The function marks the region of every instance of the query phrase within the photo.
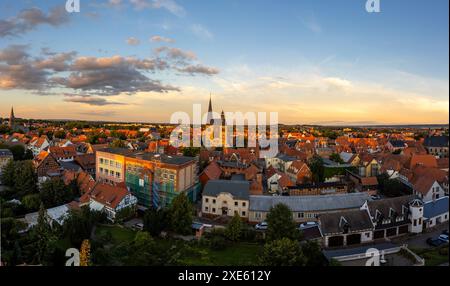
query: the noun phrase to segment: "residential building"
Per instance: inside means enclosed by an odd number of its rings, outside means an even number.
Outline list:
[[[250,187],[250,182],[243,180],[209,180],[203,191],[202,204],[202,214],[209,216],[233,216],[236,212],[241,218],[248,219],[248,215]]]
[[[430,228],[445,222],[449,221],[449,197],[447,196],[435,200],[426,202],[423,206],[424,210],[423,214],[424,228]]]
[[[315,196],[249,196],[249,222],[258,223],[266,220],[267,215],[272,207],[280,203],[288,206],[292,212],[295,222],[316,221],[318,216],[325,213],[334,213],[346,210],[359,209],[366,201],[370,199],[368,193],[351,193],[347,194],[342,194]]]
[[[351,210],[338,213],[323,214],[318,217],[319,225],[323,238],[324,247],[337,247],[348,246],[363,243],[371,242],[373,239],[373,233],[374,227],[367,211],[363,210]]]
[[[92,191],[83,195],[80,200],[80,206],[88,205],[91,210],[99,211],[104,212],[109,220],[113,222],[119,218],[121,211],[128,209],[135,210],[137,203],[137,198],[131,194],[131,192],[126,188],[124,184],[118,184],[114,185],[106,183],[97,183],[92,190]]]
[[[96,175],[97,181],[104,181],[114,183],[125,183],[130,190],[138,199],[140,205],[144,207],[164,207],[170,204],[175,196],[181,193],[185,193],[191,201],[196,201],[200,186],[197,175],[198,169],[198,163],[196,158],[181,156],[173,156],[162,154],[149,153],[116,148],[107,148],[96,151]]]
[[[436,156],[443,157],[449,157],[449,137],[447,136],[429,136],[424,139],[424,146],[427,150],[429,154]]]

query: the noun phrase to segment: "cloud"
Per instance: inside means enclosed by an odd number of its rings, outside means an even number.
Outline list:
[[[202,39],[209,40],[211,40],[214,36],[207,28],[199,24],[195,24],[191,26],[190,29],[196,36]]]
[[[28,54],[26,53],[27,45],[11,45],[0,51],[0,62],[5,62],[9,65],[16,65],[21,63],[27,60],[28,58]]]
[[[77,52],[73,51],[72,52],[60,53],[58,53],[54,54],[47,58],[43,59],[39,59],[34,62],[34,65],[36,68],[44,70],[44,69],[51,70],[59,72],[66,71],[70,69],[70,62],[74,59],[77,54]]]
[[[130,0],[130,2],[134,7],[135,8],[139,10],[146,9],[164,9],[175,15],[179,17],[182,17],[186,15],[186,12],[184,8],[178,4],[173,0]]]
[[[140,44],[140,40],[136,38],[132,37],[131,37],[126,40],[126,41],[128,45],[135,46]]]
[[[160,42],[171,43],[175,43],[175,40],[170,38],[164,37],[157,35],[150,37],[150,41],[155,42]]]
[[[38,8],[31,8],[22,10],[17,16],[6,20],[0,20],[0,37],[12,36],[16,36],[27,32],[34,29],[40,25],[44,25],[44,24],[52,26],[57,27],[66,23],[69,22],[69,18],[68,14],[63,7],[54,7],[46,14]]]
[[[217,68],[204,66],[202,65],[191,65],[181,68],[176,69],[181,72],[187,73],[192,75],[196,74],[213,75],[218,74],[219,72],[219,70]]]
[[[81,96],[71,96],[73,95],[67,96],[66,94],[66,98],[63,100],[66,102],[80,103],[89,105],[94,106],[116,105],[128,105],[125,103],[115,102],[109,101],[104,98],[99,97]]]
[[[163,47],[156,48],[155,51],[157,54],[166,53],[167,57],[171,59],[180,60],[196,60],[197,58],[196,54],[194,52],[190,51],[184,51],[178,48],[175,48],[163,46]]]

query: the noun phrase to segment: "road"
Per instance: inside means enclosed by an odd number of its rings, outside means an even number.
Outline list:
[[[397,244],[400,244],[407,243],[409,248],[432,248],[426,242],[426,240],[430,237],[435,237],[439,236],[442,232],[444,230],[448,230],[449,228],[449,222],[448,222],[441,224],[434,228],[432,231],[412,236],[409,236],[397,238],[391,241]]]

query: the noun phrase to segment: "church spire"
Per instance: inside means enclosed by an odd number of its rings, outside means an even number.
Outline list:
[[[210,95],[209,104],[208,108],[207,121],[206,123],[210,125],[213,125],[214,123],[213,112],[212,105],[211,92]]]
[[[9,121],[9,126],[10,128],[14,128],[15,120],[14,112],[13,107],[12,105]]]

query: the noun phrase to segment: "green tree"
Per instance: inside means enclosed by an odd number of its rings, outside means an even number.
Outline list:
[[[190,234],[192,229],[193,207],[184,193],[182,193],[175,197],[175,198],[172,202],[170,209],[170,225],[172,230],[177,233],[182,234]]]
[[[25,147],[22,145],[13,145],[8,148],[13,154],[14,160],[19,161],[17,160],[22,160],[24,159],[25,151]]]
[[[64,183],[60,178],[56,178],[48,180],[41,184],[40,193],[41,200],[47,208],[57,206],[69,202],[74,199],[72,192]]]
[[[310,169],[312,173],[312,178],[315,183],[319,183],[324,181],[324,173],[325,171],[322,158],[320,156],[316,155],[315,155],[311,158],[310,158],[307,164]]]
[[[330,156],[330,160],[331,160],[337,163],[343,164],[344,162],[340,156],[338,156],[340,155],[336,153],[332,153]]]
[[[259,261],[262,266],[304,266],[306,261],[301,248],[298,242],[291,240],[287,238],[281,238],[283,239],[273,241],[265,244],[261,254],[259,258]]]
[[[4,167],[2,170],[1,179],[2,184],[3,184],[10,187],[14,187],[14,182],[16,166],[15,162],[12,160],[10,160]]]
[[[116,148],[124,148],[126,147],[125,143],[121,140],[120,139],[116,139],[111,143],[111,147]]]
[[[131,266],[129,265],[136,266],[147,266],[156,265],[158,261],[157,257],[154,250],[155,246],[155,242],[148,232],[138,232],[136,235],[129,248],[129,253],[128,260],[126,265]]]
[[[48,263],[47,259],[54,251],[54,243],[56,239],[52,232],[50,221],[48,214],[43,204],[41,204],[38,215],[37,225],[35,227],[34,232],[36,236],[37,240],[35,244],[35,253],[34,262],[38,264],[42,264],[44,265]]]
[[[38,210],[41,203],[40,195],[38,194],[31,194],[24,196],[21,201],[25,208],[29,211],[33,211]]]
[[[268,224],[268,228],[266,234],[268,240],[278,240],[284,238],[295,239],[299,239],[299,232],[295,223],[293,217],[291,210],[284,204],[278,204],[273,207],[271,207],[266,220]]]
[[[20,196],[23,196],[27,194],[32,194],[37,192],[37,185],[38,179],[33,165],[31,161],[21,161],[16,163],[14,178],[14,190],[19,193]]]
[[[194,147],[185,147],[187,148],[183,148],[182,151],[184,156],[192,157],[196,157],[200,152],[200,148]]]
[[[159,236],[162,231],[167,228],[169,223],[168,220],[169,217],[167,211],[164,209],[157,209],[151,208],[146,211],[143,218],[144,230],[149,232],[152,236]]]
[[[326,260],[321,250],[320,246],[317,242],[313,241],[308,241],[302,245],[302,251],[306,260],[306,266],[318,267],[327,265],[326,264]]]
[[[66,138],[66,131],[62,130],[58,130],[60,131],[56,131],[54,134],[54,136],[55,138],[64,139]]]
[[[241,219],[238,213],[235,213],[232,219],[228,224],[226,228],[226,235],[228,239],[235,242],[239,240],[241,236],[242,228],[242,224]]]

